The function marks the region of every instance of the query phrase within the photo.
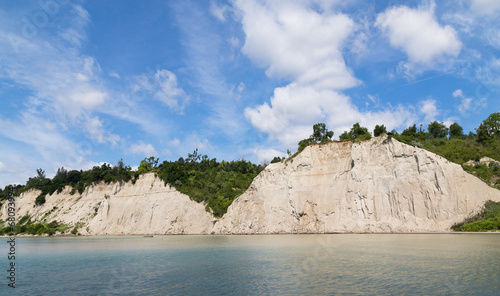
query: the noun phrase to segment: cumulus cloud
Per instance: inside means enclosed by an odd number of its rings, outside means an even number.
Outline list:
[[[142,141],[137,142],[131,145],[128,152],[131,154],[135,154],[144,156],[145,157],[155,156],[159,154],[157,152],[156,150],[152,144],[147,144]]]
[[[450,25],[440,25],[434,14],[434,2],[427,7],[420,7],[413,9],[406,6],[391,7],[377,16],[375,26],[382,30],[388,36],[391,46],[400,49],[406,53],[409,60],[409,64],[401,65],[401,68],[410,67],[416,65],[430,67],[434,63],[442,61],[443,58],[450,57],[454,58],[458,56],[461,50],[462,45],[455,30]]]
[[[245,116],[257,129],[268,134],[270,139],[279,141],[285,148],[296,149],[297,141],[312,134],[312,124],[323,121],[337,136],[357,122],[369,125],[380,124],[382,119],[395,118],[399,121],[390,120],[394,128],[408,120],[410,111],[401,106],[394,108],[390,107],[379,112],[361,112],[342,91],[357,86],[360,82],[346,65],[342,51],[347,40],[354,33],[355,27],[354,21],[349,16],[326,9],[325,3],[316,1],[261,2],[261,1],[234,1],[241,19],[246,37],[242,51],[254,62],[266,69],[266,75],[272,78],[289,81],[288,85],[276,88],[270,102],[251,108],[245,108]],[[320,11],[311,8],[317,5],[324,8]]]
[[[306,83],[314,83],[339,89],[352,87],[358,83],[350,71],[346,66],[340,49],[346,39],[354,31],[354,22],[346,15],[338,13],[326,13],[321,14],[304,5],[308,1],[289,1],[285,2],[273,1],[266,2],[254,1],[244,1],[238,0],[235,4],[241,16],[243,27],[246,37],[242,51],[261,66],[267,68],[266,72],[268,76],[283,79],[297,80]]]

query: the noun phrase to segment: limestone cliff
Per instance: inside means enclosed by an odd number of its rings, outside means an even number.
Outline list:
[[[204,205],[195,202],[164,183],[152,174],[143,175],[134,183],[98,184],[87,188],[83,194],[70,195],[69,187],[59,194],[47,196],[45,205],[35,207],[35,200],[40,192],[34,190],[26,192],[16,199],[16,213],[18,217],[28,215],[38,221],[45,220],[49,222],[54,219],[73,226],[80,222],[79,233],[95,235],[146,234],[230,234],[287,233],[372,232],[424,232],[449,231],[450,226],[479,210],[486,200],[500,201],[500,191],[490,187],[475,177],[463,171],[461,167],[425,150],[406,145],[385,136],[359,143],[341,142],[309,146],[293,159],[267,166],[263,172],[257,176],[248,190],[234,201],[223,218],[217,220],[205,211]],[[0,214],[0,219],[6,220],[7,210],[4,205]]]

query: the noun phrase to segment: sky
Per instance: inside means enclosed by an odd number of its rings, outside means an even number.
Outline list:
[[[473,130],[492,113],[500,110],[500,0],[412,1],[269,0],[140,1],[96,0],[80,1],[58,0],[18,1],[0,0],[0,187],[15,183],[24,184],[41,167],[50,178],[60,168],[84,170],[103,163],[115,164],[121,159],[135,169],[143,158],[152,156],[173,161],[196,150],[218,160],[248,160],[259,164],[297,150],[297,142],[309,136],[315,123],[324,122],[336,137],[358,122],[372,131],[377,123],[400,132],[412,124],[427,126],[429,122],[459,123],[466,133]]]

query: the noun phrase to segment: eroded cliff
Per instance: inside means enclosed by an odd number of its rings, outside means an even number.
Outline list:
[[[44,205],[34,206],[38,191],[27,191],[16,199],[16,213],[18,218],[28,215],[34,220],[58,221],[74,226],[80,223],[79,232],[83,234],[100,235],[141,234],[233,234],[363,232],[425,232],[448,231],[453,224],[478,211],[486,200],[500,201],[500,191],[490,187],[475,177],[463,171],[461,167],[425,150],[403,144],[393,139],[384,136],[360,143],[338,142],[309,146],[293,159],[270,165],[256,177],[248,190],[234,201],[222,219],[216,219],[205,211],[205,206],[191,200],[151,174],[142,175],[136,183],[98,184],[87,188],[83,194],[70,195],[69,187],[59,194],[48,196]],[[0,218],[5,220],[7,212],[4,205]]]
[[[215,233],[318,233],[341,232],[425,232],[448,231],[452,225],[480,209],[486,200],[500,201],[500,191],[493,189],[477,178],[463,171],[461,167],[425,150],[406,145],[388,137],[384,136],[360,143],[341,142],[309,146],[295,158],[282,163],[270,165],[255,179],[249,190],[234,201],[224,218],[216,224]]]
[[[135,185],[131,182],[110,184],[101,183],[89,187],[81,194],[69,195],[70,187],[66,187],[62,193],[47,196],[45,204],[35,207],[35,200],[40,191],[32,190],[24,193],[16,199],[16,214],[18,218],[28,215],[38,222],[44,219],[48,222],[56,220],[74,227],[78,222],[80,234],[103,235],[144,234],[207,234],[211,230],[213,217],[205,209],[203,205],[193,201],[187,196],[164,184],[162,180],[149,173],[140,176]],[[5,219],[7,213],[4,205],[0,219]]]

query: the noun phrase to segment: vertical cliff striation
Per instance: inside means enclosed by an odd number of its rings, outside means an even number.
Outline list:
[[[16,199],[16,214],[18,218],[28,215],[32,220],[49,222],[56,220],[74,227],[78,225],[80,234],[99,235],[147,234],[207,234],[211,230],[213,217],[205,209],[203,205],[193,201],[187,196],[164,184],[162,180],[149,173],[140,176],[136,183],[101,183],[89,187],[81,194],[69,195],[70,187],[66,188],[62,193],[47,196],[45,204],[35,207],[35,200],[40,191],[32,190],[24,193]],[[7,213],[4,205],[0,218],[5,220]]]
[[[491,188],[475,177],[463,171],[461,167],[425,150],[406,145],[384,135],[366,142],[356,143],[345,142],[311,145],[293,159],[268,166],[254,181],[249,190],[235,200],[222,220],[217,222],[214,232],[239,234],[254,233],[319,233],[342,232],[425,232],[448,231],[452,225],[479,210],[486,200],[500,201],[500,191]]]

